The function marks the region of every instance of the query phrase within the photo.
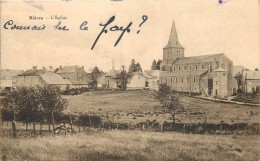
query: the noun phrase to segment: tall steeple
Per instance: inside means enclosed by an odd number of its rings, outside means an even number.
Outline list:
[[[175,24],[175,22],[173,21],[171,30],[170,35],[168,42],[168,43],[163,49],[163,60],[161,64],[161,70],[167,71],[171,72],[172,70],[171,69],[173,64],[177,59],[185,57],[184,56],[184,49],[180,44],[178,38],[176,29]]]
[[[169,39],[168,42],[168,44],[164,47],[167,48],[173,48],[171,47],[179,48],[183,48],[180,44],[178,39],[175,23],[173,19],[172,26]]]

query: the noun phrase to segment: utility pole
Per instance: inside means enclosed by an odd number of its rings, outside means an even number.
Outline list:
[[[191,66],[190,64],[190,68],[189,79],[189,96],[191,96]]]

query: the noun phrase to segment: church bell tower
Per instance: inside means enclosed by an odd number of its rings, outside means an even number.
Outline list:
[[[170,67],[172,64],[176,59],[184,57],[184,49],[180,43],[179,42],[176,30],[175,23],[174,21],[173,21],[171,30],[170,35],[168,42],[168,43],[163,49],[163,61],[161,65],[161,70],[168,71],[170,71]]]

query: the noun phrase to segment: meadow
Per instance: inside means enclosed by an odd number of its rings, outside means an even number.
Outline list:
[[[257,161],[260,157],[260,145],[259,136],[213,135],[201,135],[183,134],[171,132],[165,132],[123,131],[111,130],[113,131],[82,133],[64,136],[58,135],[49,135],[44,137],[40,137],[24,139],[18,139],[4,138],[0,140],[2,160],[40,160],[38,161],[52,160],[63,161],[61,160],[108,161],[112,160],[137,161],[169,161],[173,160],[180,161],[230,161]]]
[[[84,93],[80,95],[74,96],[63,96],[69,101],[68,108],[63,112],[69,114],[96,114],[104,118],[108,118],[114,122],[127,123],[136,123],[145,121],[150,120],[150,121],[155,120],[158,122],[163,123],[164,121],[171,122],[171,118],[169,114],[163,112],[159,102],[155,99],[155,95],[154,91],[142,90],[138,91],[110,92],[90,92]],[[181,113],[176,115],[177,119],[177,122],[190,123],[202,123],[206,121],[208,123],[216,123],[223,122],[231,124],[239,122],[252,123],[256,123],[260,122],[260,118],[259,116],[260,110],[259,106],[251,106],[234,104],[217,102],[206,100],[185,96],[181,97],[181,101],[184,107],[184,111]]]

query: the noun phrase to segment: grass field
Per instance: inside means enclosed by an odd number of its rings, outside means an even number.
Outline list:
[[[0,140],[1,151],[2,155],[2,160],[37,160],[41,161],[50,160],[58,160],[56,161],[66,160],[77,161],[75,160],[98,161],[123,160],[128,161],[168,161],[172,160],[197,161],[230,161],[234,160],[239,161],[256,161],[260,159],[260,144],[258,136],[234,136],[226,135],[222,136],[218,135],[194,135],[174,133],[145,132],[139,131],[107,131],[102,133],[98,132],[91,133],[87,135],[82,133],[70,136],[47,136],[42,138],[40,137],[29,139],[16,139],[4,138]]]
[[[156,120],[159,122],[168,121],[170,123],[171,119],[169,114],[162,113],[159,102],[154,98],[154,91],[141,90],[139,91],[128,91],[116,93],[84,93],[80,95],[76,96],[63,96],[69,100],[69,107],[63,112],[68,113],[77,114],[88,113],[97,114],[105,118],[109,118],[117,122],[136,123],[143,121],[150,120]],[[260,122],[260,116],[259,118],[260,108],[258,107],[248,106],[244,105],[232,104],[215,102],[207,100],[184,96],[181,100],[184,106],[185,110],[182,114],[177,115],[177,119],[179,122],[192,123],[204,122],[205,120],[210,123],[219,123],[221,120],[227,123],[246,122]]]

